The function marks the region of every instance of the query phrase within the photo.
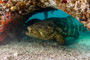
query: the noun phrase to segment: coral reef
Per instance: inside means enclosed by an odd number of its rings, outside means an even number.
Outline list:
[[[4,25],[8,23],[9,21],[7,20],[10,20],[9,18],[12,17],[14,17],[19,14],[19,15],[27,17],[28,14],[34,14],[32,12],[38,11],[39,12],[38,10],[50,7],[57,8],[53,10],[60,9],[67,13],[75,18],[80,22],[89,30],[90,30],[90,1],[88,0],[0,0],[0,31],[1,32],[3,31]],[[44,14],[45,14],[45,18],[47,18],[47,11],[45,11]],[[13,20],[12,18],[11,21],[12,20]],[[2,34],[0,33],[0,35]]]
[[[90,1],[88,0],[56,0],[57,4],[57,5],[59,8],[60,9],[69,14],[75,18],[82,23],[82,21],[86,23],[87,24],[82,24],[85,26],[86,26],[87,29],[90,29],[90,26],[88,25],[90,22],[87,21],[90,21]],[[63,3],[62,4],[63,1],[68,1]]]
[[[13,12],[20,13],[18,14],[24,15],[36,10],[40,9],[42,6],[43,8],[46,7],[44,3],[39,0],[38,1],[36,0],[26,0],[22,1],[24,0],[21,1],[17,0],[19,1],[15,0],[10,0],[6,3],[2,5],[4,5],[4,9],[8,11]]]
[[[5,11],[14,12],[19,14],[24,15],[37,10],[42,9],[40,8],[53,7],[59,9],[60,9],[74,17],[79,21],[81,22],[82,21],[87,23],[87,24],[86,28],[89,29],[90,27],[89,25],[88,27],[88,23],[90,23],[90,22],[88,22],[90,19],[90,1],[88,0],[3,0],[3,8]],[[46,12],[45,14],[47,14]]]

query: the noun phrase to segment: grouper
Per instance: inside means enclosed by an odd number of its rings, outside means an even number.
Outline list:
[[[48,18],[46,19],[35,23],[31,25],[30,25],[26,28],[29,30],[25,32],[26,35],[32,37],[37,38],[43,40],[51,40],[55,39],[58,43],[62,45],[66,43],[65,38],[70,37],[72,37],[76,39],[79,37],[79,31],[83,31],[82,32],[86,31],[86,28],[83,28],[85,27],[74,18],[72,16],[68,16],[64,18],[56,18],[58,17]]]

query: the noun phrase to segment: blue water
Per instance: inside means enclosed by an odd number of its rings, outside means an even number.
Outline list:
[[[69,15],[61,10],[56,10],[58,11],[54,11],[53,14],[50,10],[48,13],[48,17],[46,18],[55,17],[62,17],[60,18],[65,17],[67,17]],[[44,19],[45,19],[44,13],[42,13],[44,12],[35,14],[31,17],[29,17],[29,19],[25,22],[29,22],[28,21],[35,18],[43,20]]]
[[[78,39],[68,38],[65,39],[69,42],[69,44],[73,42],[77,44],[86,45],[86,46],[90,46],[90,32],[88,31],[86,32],[80,32],[79,31],[80,35]],[[48,13],[48,17],[46,18],[56,17],[60,17],[60,18],[69,16],[69,15],[61,10],[56,10],[58,11],[54,11],[52,14],[50,10]],[[26,23],[32,19],[36,19],[35,18],[43,20],[44,19],[45,19],[44,13],[42,13],[44,12],[35,14],[31,17],[29,17],[27,21],[26,22]],[[75,21],[78,25],[78,21],[76,20]]]

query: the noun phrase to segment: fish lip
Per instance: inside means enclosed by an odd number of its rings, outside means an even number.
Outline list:
[[[31,28],[29,27],[27,27],[29,33],[31,33]]]
[[[41,35],[39,31],[33,27],[32,26],[28,26],[27,28],[30,35],[30,36],[34,37],[38,37],[38,35]],[[37,35],[32,32],[32,30],[35,30],[38,34]]]
[[[31,36],[36,35],[32,33],[32,28],[31,27],[27,27],[28,31]]]

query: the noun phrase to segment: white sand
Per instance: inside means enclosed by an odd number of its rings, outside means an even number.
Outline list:
[[[61,46],[56,43],[58,42],[51,41],[47,41],[37,40],[33,38],[30,38],[29,41],[24,41],[28,39],[25,38],[22,40],[25,40],[21,42],[13,41],[5,45],[1,45],[0,48],[0,60],[90,60],[90,46],[88,45],[84,45],[87,43],[86,40],[89,42],[90,38],[88,38],[89,36],[90,35],[86,36],[85,34],[84,38],[78,37],[80,38],[76,40],[81,40],[80,42],[76,42],[76,43],[69,46]]]

